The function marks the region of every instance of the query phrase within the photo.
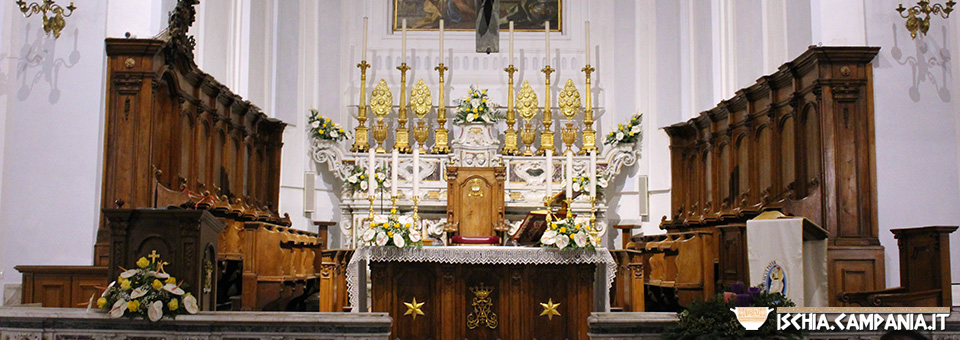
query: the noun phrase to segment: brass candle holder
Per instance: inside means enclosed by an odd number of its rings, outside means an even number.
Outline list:
[[[449,69],[441,63],[435,68],[439,73],[439,93],[437,115],[438,127],[435,132],[435,137],[434,146],[432,152],[436,154],[445,154],[450,152],[450,148],[448,142],[448,131],[445,127],[446,118],[445,95],[445,83],[444,72]]]
[[[561,114],[567,119],[566,126],[562,128],[561,135],[562,140],[566,146],[564,153],[573,152],[572,148],[577,139],[577,130],[574,126],[573,120],[577,114],[581,107],[580,94],[574,85],[572,80],[568,79],[564,87],[558,96],[558,104]]]
[[[429,89],[423,80],[419,79],[411,91],[410,105],[411,109],[418,119],[417,125],[413,132],[414,138],[417,143],[420,153],[426,153],[424,145],[429,135],[429,130],[424,118],[428,114],[432,107],[432,97]]]
[[[392,108],[392,93],[384,80],[382,78],[371,94],[370,107],[377,118],[377,122],[376,126],[372,126],[372,134],[374,139],[377,143],[377,147],[375,151],[378,153],[385,153],[387,150],[383,147],[387,136],[387,127],[383,120]]]
[[[518,136],[517,131],[513,128],[516,121],[514,105],[514,74],[517,70],[512,63],[511,65],[504,69],[508,74],[508,106],[506,114],[506,123],[508,128],[505,132],[505,144],[501,154],[506,155],[515,155],[519,153],[517,142]]]
[[[366,97],[366,70],[371,66],[363,59],[357,66],[361,71],[360,96],[359,95],[358,117],[359,124],[355,129],[355,140],[354,144],[351,148],[351,151],[356,152],[365,152],[369,150],[368,129],[365,125],[365,121],[367,120],[366,112],[367,108]]]
[[[419,228],[420,224],[420,218],[418,212],[418,204],[420,200],[419,196],[418,195],[414,195],[412,199],[413,203],[413,213],[412,217],[414,221],[414,226],[415,228]],[[419,230],[421,231],[421,235],[424,235],[423,230]]]
[[[586,154],[593,150],[597,150],[596,143],[596,132],[592,127],[594,120],[592,104],[592,90],[591,73],[596,70],[588,64],[581,70],[586,74],[585,80],[586,90],[584,117],[585,128],[583,131],[583,142],[580,151],[581,154]]]
[[[552,124],[552,112],[550,96],[550,88],[551,84],[550,80],[550,76],[555,70],[548,65],[541,70],[545,75],[545,90],[543,112],[543,121],[544,129],[541,133],[540,147],[537,152],[537,155],[542,155],[546,153],[546,150],[553,150],[553,154],[557,154],[554,144],[554,132],[549,129]]]
[[[567,198],[565,199],[566,207],[566,218],[571,218],[573,217],[572,210],[572,204],[573,200],[571,198]]]
[[[589,234],[594,241],[597,246],[601,245],[601,240],[599,239],[598,232],[596,225],[596,196],[592,196],[590,199],[591,205],[590,228]]]
[[[396,68],[401,71],[400,99],[398,113],[398,125],[396,129],[396,135],[395,148],[401,153],[410,153],[411,149],[409,143],[409,130],[406,126],[407,120],[407,106],[408,104],[405,97],[406,95],[406,72],[410,69],[405,62]]]
[[[524,146],[523,156],[533,156],[534,154],[532,147],[535,140],[536,134],[532,127],[532,120],[535,116],[538,108],[538,100],[535,92],[530,85],[528,81],[524,81],[519,92],[517,99],[517,105],[516,109],[519,114],[524,120],[524,125],[523,129],[520,133],[521,141]]]

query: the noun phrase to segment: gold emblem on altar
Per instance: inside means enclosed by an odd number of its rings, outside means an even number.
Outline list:
[[[572,151],[572,147],[577,138],[577,130],[574,126],[573,119],[581,108],[581,100],[579,92],[574,85],[572,80],[568,79],[564,87],[558,97],[558,104],[561,114],[567,119],[566,126],[562,128],[561,135],[563,141],[566,146],[564,153]]]
[[[483,182],[478,178],[475,178],[469,182],[470,188],[470,190],[468,194],[469,197],[483,197],[483,192],[481,191]]]
[[[418,303],[415,296],[411,302],[404,302],[404,305],[408,308],[404,315],[411,315],[415,321],[417,315],[425,315],[421,308],[424,304],[424,302]]]
[[[561,314],[557,311],[557,307],[559,307],[561,303],[553,303],[552,298],[546,303],[539,303],[544,308],[540,315],[541,316],[547,316],[548,320],[552,320],[552,316],[561,316]]]
[[[383,148],[383,144],[387,136],[387,127],[383,120],[392,108],[392,93],[384,79],[381,79],[371,94],[370,105],[371,109],[377,118],[377,124],[373,128],[373,136],[378,145],[376,152],[382,153],[387,151]]]
[[[475,295],[472,301],[473,312],[467,315],[467,323],[468,329],[475,329],[481,326],[485,326],[491,329],[496,329],[498,325],[498,315],[492,311],[493,307],[493,302],[490,296],[494,288],[481,284],[468,289]]]
[[[533,152],[531,148],[536,136],[535,132],[532,128],[531,120],[535,117],[538,109],[538,100],[535,92],[530,85],[528,81],[525,80],[517,97],[517,105],[516,109],[519,114],[524,120],[524,126],[520,133],[521,141],[524,145],[525,150],[523,152],[523,156],[532,156]]]

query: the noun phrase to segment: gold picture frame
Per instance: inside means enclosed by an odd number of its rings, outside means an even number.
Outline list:
[[[393,0],[393,20],[392,27],[393,31],[400,31],[402,19],[407,18],[407,30],[412,31],[439,31],[439,19],[443,18],[445,22],[445,31],[475,31],[477,14],[476,5],[476,0]],[[544,22],[550,20],[552,32],[562,32],[563,26],[563,0],[499,0],[500,16],[500,32],[507,32],[509,21],[513,20],[515,25],[515,31],[524,32],[543,31]]]

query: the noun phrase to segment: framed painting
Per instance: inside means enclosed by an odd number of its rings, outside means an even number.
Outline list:
[[[475,31],[477,26],[478,0],[394,0],[393,31],[401,31],[401,21],[407,19],[407,30],[439,30],[439,20],[444,18],[445,30],[464,31]],[[515,31],[543,31],[544,22],[550,21],[551,31],[562,32],[562,0],[499,0],[499,29],[507,32],[509,21],[514,21]]]

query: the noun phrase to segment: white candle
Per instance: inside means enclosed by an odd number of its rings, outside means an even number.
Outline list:
[[[589,175],[590,177],[590,186],[589,190],[591,199],[596,197],[597,177],[596,168],[597,170],[597,158],[596,149],[590,151]]]
[[[419,148],[415,148],[413,156],[413,197],[419,197],[420,193],[419,187],[420,181],[420,153]]]
[[[586,56],[585,60],[587,65],[590,65],[590,55],[591,51],[590,38],[590,22],[586,20],[585,25],[585,40],[586,52]]]
[[[363,20],[363,29],[362,48],[361,60],[366,60],[367,52],[368,20],[368,17],[364,17]]]
[[[513,62],[514,54],[514,21],[509,21],[509,60],[508,65],[513,65],[514,61]]]
[[[439,35],[440,43],[439,41],[440,57],[440,63],[443,63],[444,51],[444,20],[440,18],[439,25]]]
[[[399,153],[397,149],[395,149],[392,151],[391,183],[391,195],[396,198],[397,194],[398,180],[399,164],[399,158],[398,160]]]
[[[545,56],[546,54],[546,65],[550,65],[550,21],[546,21],[544,25],[545,27],[545,33],[546,51]]]
[[[374,148],[370,147],[368,155],[368,172],[367,176],[368,184],[368,195],[371,197],[375,196],[376,181],[375,178],[375,153]]]
[[[566,191],[566,195],[567,199],[573,199],[573,188],[572,184],[573,176],[573,152],[569,150],[566,154],[566,172],[565,176]]]
[[[546,153],[545,171],[546,185],[546,197],[550,198],[552,195],[553,173],[553,154],[552,150],[547,150]]]
[[[406,63],[407,47],[407,25],[405,17],[402,21],[402,63]]]

